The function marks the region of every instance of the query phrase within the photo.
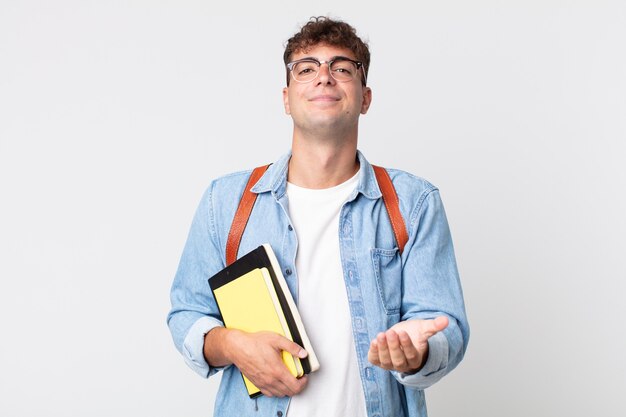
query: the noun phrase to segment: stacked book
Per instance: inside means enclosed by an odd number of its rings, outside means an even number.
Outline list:
[[[281,358],[293,376],[299,377],[319,369],[319,363],[311,345],[295,303],[282,273],[277,259],[270,245],[264,244],[239,259],[209,279],[209,284],[226,328],[236,329],[248,332],[270,331],[281,335],[303,347],[309,353],[305,359],[297,358],[284,350]],[[260,390],[242,374],[249,396],[253,398],[261,394]]]

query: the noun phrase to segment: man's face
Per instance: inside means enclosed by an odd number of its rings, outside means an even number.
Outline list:
[[[335,129],[338,135],[345,133],[347,129],[357,129],[359,115],[366,113],[371,102],[371,89],[362,85],[362,70],[358,69],[358,74],[351,81],[339,82],[332,77],[327,64],[322,64],[317,77],[312,81],[305,83],[296,82],[292,76],[288,87],[283,89],[283,99],[286,113],[292,116],[296,130],[311,133],[318,132],[327,134]],[[307,51],[301,51],[292,55],[292,62],[304,58],[311,57],[321,61],[328,61],[339,56],[356,59],[352,52],[347,49],[319,44]]]

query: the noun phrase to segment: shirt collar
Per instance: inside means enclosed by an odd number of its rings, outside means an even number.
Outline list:
[[[255,193],[272,192],[276,199],[282,198],[286,191],[288,164],[291,154],[291,150],[270,166],[264,174],[250,190]],[[358,183],[356,187],[356,192],[362,194],[366,197],[372,199],[380,198],[382,195],[379,187],[372,167],[361,152],[357,150],[357,156],[359,160],[360,167]]]

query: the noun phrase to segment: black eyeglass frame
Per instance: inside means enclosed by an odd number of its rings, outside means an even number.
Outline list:
[[[334,62],[339,61],[347,61],[351,62],[356,65],[357,73],[360,68],[362,71],[362,82],[363,86],[366,86],[366,75],[364,66],[362,62],[354,60],[350,58],[342,56],[336,56],[326,61],[321,61],[316,58],[312,57],[306,57],[298,60],[292,61],[286,64],[287,71],[287,85],[289,85],[289,81],[290,79],[289,74],[291,73],[293,77],[293,69],[296,64],[303,62],[309,62],[316,63],[320,69],[321,65],[325,63],[329,65],[329,69]],[[293,79],[297,82],[302,83],[306,83],[314,81],[319,75],[319,70],[316,77],[308,81],[298,81],[294,76]],[[333,76],[332,71],[329,71],[331,76],[334,79],[339,82],[348,82],[348,80],[344,81],[338,80]]]

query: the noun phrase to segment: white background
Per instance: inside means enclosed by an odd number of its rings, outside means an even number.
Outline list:
[[[312,7],[281,0],[221,5],[206,1],[0,1],[0,416],[210,416],[218,379],[203,380],[186,367],[174,348],[164,321],[169,307],[168,292],[195,208],[211,177],[273,161],[288,149],[292,124],[281,108],[283,42],[312,15],[328,14],[349,21],[371,45],[372,61],[369,82],[374,94],[373,106],[361,122],[360,148],[373,163],[412,171],[440,187],[452,228],[472,332],[465,361],[452,374],[428,391],[430,416],[622,416],[626,414],[625,248],[626,216],[626,4],[622,1],[416,1],[408,11],[404,2],[315,1]]]

